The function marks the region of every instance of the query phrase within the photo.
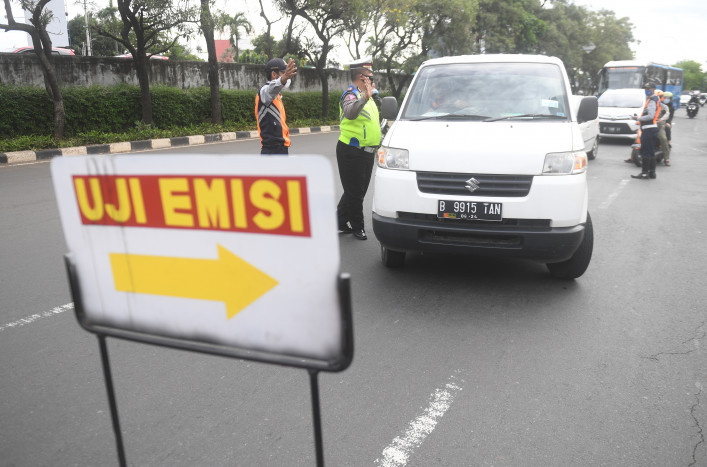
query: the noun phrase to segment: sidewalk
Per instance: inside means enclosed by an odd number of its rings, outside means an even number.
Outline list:
[[[259,137],[257,131],[241,131],[237,132],[229,132],[205,135],[199,135],[125,142],[74,147],[33,151],[20,151],[4,153],[0,153],[0,167],[9,165],[47,160],[55,157],[64,156],[91,155],[112,154],[187,146],[210,143],[255,139]],[[322,132],[339,131],[339,125],[297,128],[290,128],[290,135],[317,133]]]

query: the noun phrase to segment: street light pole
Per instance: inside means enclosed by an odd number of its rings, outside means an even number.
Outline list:
[[[87,0],[84,0],[84,12],[85,22],[86,36],[87,56],[92,56],[92,51],[90,31],[88,16],[87,4]]]

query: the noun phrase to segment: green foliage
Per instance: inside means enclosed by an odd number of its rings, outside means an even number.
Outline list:
[[[706,93],[707,89],[707,72],[703,72],[701,68],[701,64],[693,60],[684,60],[677,63],[673,66],[683,69],[683,75],[684,79],[683,86],[683,90],[689,90],[698,89]]]
[[[154,125],[161,128],[175,126],[185,126],[206,120],[211,115],[210,102],[210,92],[209,88],[200,88],[183,90],[178,88],[163,86],[152,86],[150,92],[152,97],[153,111],[153,121]]]
[[[86,18],[82,15],[77,15],[68,22],[68,30],[70,41],[74,50],[77,55],[82,55],[83,47],[86,42]],[[95,56],[113,56],[122,53],[122,47],[113,39],[96,34],[91,30],[91,36],[92,54]],[[116,19],[110,16],[111,8],[106,8],[105,10],[101,10],[99,19],[93,15],[89,15],[89,26],[94,28],[99,24],[105,24],[107,28],[108,22],[116,23]]]
[[[65,138],[59,141],[52,138],[53,122],[53,107],[43,87],[0,86],[0,107],[5,110],[0,116],[0,152],[79,146],[97,144],[215,133],[230,131],[253,130],[257,128],[254,110],[256,91],[221,90],[221,100],[224,123],[220,125],[210,123],[210,90],[206,87],[185,90],[164,86],[152,86],[151,93],[154,110],[153,125],[141,123],[140,87],[124,85],[107,87],[100,86],[63,88],[66,117]],[[330,125],[338,123],[338,98],[329,100],[329,118],[321,120],[322,93],[284,93],[284,99],[288,125],[292,127]],[[333,91],[333,95],[338,97],[343,91]]]
[[[185,46],[177,42],[172,46],[166,54],[171,60],[179,60],[200,61],[204,61],[201,59]]]
[[[0,107],[3,111],[0,115],[0,139],[9,136],[36,134],[53,134],[53,106],[45,89],[36,87],[5,86],[0,84]]]
[[[245,50],[240,56],[238,61],[241,63],[256,64],[264,64],[268,62],[268,57],[264,54],[258,53],[252,50]]]

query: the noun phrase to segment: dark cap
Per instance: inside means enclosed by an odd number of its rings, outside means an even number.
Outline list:
[[[643,88],[646,89],[656,89],[656,85],[655,84],[651,82],[648,82],[644,84]]]
[[[268,75],[273,71],[282,71],[286,70],[287,66],[284,60],[280,58],[273,58],[268,61],[265,66],[265,70]]]

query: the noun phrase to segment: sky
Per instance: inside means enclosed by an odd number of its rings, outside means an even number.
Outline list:
[[[634,26],[633,34],[637,42],[630,44],[637,60],[653,61],[671,65],[683,60],[694,60],[702,65],[702,71],[707,72],[707,0],[574,0],[575,4],[596,11],[603,9],[612,10],[618,18],[627,17]],[[266,23],[259,15],[260,9],[258,0],[216,0],[215,9],[225,10],[230,14],[244,11],[256,30],[251,38],[265,31]],[[90,8],[102,8],[108,4],[108,0],[64,0],[69,20],[77,15],[83,15],[85,2]],[[340,45],[333,54],[340,62],[345,63],[351,59],[344,45]],[[270,0],[263,0],[268,16],[272,21],[279,17]],[[281,34],[287,24],[284,18],[274,25],[273,33]],[[239,45],[241,49],[249,47],[249,38],[245,37]]]
[[[637,59],[671,65],[684,60],[693,60],[701,64],[703,72],[707,72],[707,1],[703,0],[574,0],[575,4],[594,11],[604,9],[614,11],[616,18],[628,17],[634,27],[633,34],[638,43],[629,44]]]

